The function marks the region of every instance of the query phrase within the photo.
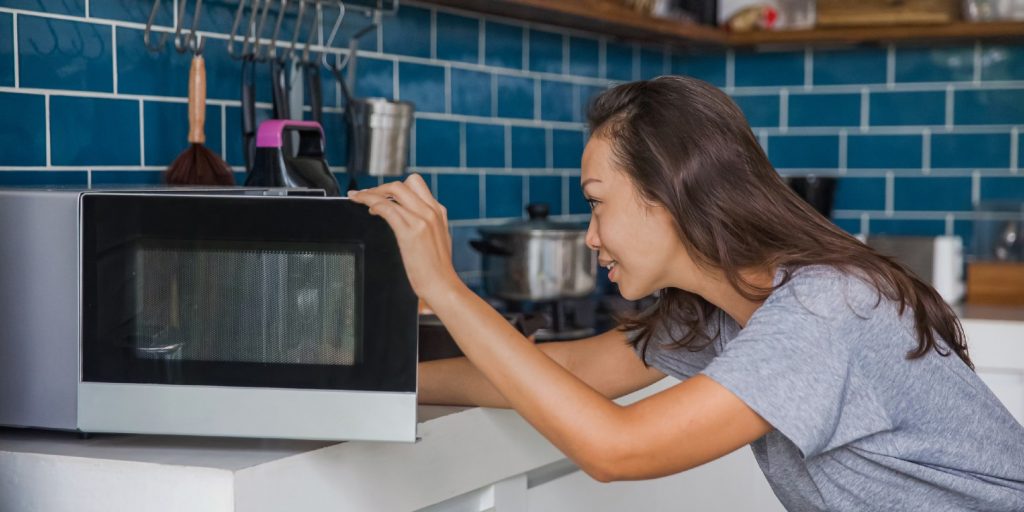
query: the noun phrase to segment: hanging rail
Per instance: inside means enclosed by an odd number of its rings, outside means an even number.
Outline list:
[[[311,54],[314,47],[320,47],[320,61],[327,63],[326,52],[333,44],[347,10],[362,11],[372,18],[372,23],[352,36],[359,37],[378,26],[382,15],[396,14],[400,0],[377,0],[373,7],[355,3],[344,3],[340,0],[238,0],[227,41],[227,50],[230,57],[237,60],[251,59],[259,61],[296,59],[308,64],[319,60]],[[160,8],[161,0],[154,0],[145,28],[143,40],[147,49],[152,52],[163,52],[169,37],[173,34],[175,50],[179,53],[202,51],[205,41],[199,29],[203,7],[203,0],[195,0],[190,22],[186,28],[187,0],[178,0],[174,26],[171,30],[153,27]],[[287,16],[293,13],[295,18],[290,37],[283,41],[281,29]],[[325,11],[335,16],[330,35],[325,43],[323,26]],[[300,34],[308,20],[305,42],[299,42]],[[299,4],[293,10],[290,4]],[[301,46],[301,55],[295,57]]]

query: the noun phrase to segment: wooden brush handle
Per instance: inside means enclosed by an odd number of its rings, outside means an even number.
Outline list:
[[[188,105],[189,117],[189,134],[188,139],[189,143],[203,144],[205,140],[205,119],[206,97],[206,76],[204,58],[199,54],[194,54],[192,61],[189,76],[189,101]]]

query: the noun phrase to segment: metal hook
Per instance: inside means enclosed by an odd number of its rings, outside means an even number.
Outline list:
[[[296,48],[297,42],[301,27],[302,21],[304,17],[305,6],[306,0],[298,0],[299,4],[298,13],[292,35],[289,48],[285,55],[285,58],[293,58]]]
[[[327,49],[333,47],[333,43],[341,25],[346,13],[346,8],[343,2],[339,0],[337,3],[339,8],[339,14],[332,28],[327,41],[323,46],[321,54],[321,60],[324,66],[334,69],[335,65],[327,60]],[[340,71],[340,66],[338,68]]]
[[[300,61],[302,64],[309,64],[315,61],[310,61],[310,50],[313,43],[313,37],[316,33],[319,45],[323,43],[322,32],[322,15],[323,17],[322,6],[320,3],[316,3],[313,18],[313,22],[309,30]]]
[[[278,52],[277,48],[278,38],[284,15],[287,9],[287,0],[280,0],[280,8],[275,19],[275,24],[269,45],[267,45],[266,50],[268,54],[266,58],[278,60],[279,62],[283,62],[285,60],[278,57]]]
[[[227,51],[230,57],[234,59],[243,58],[240,55],[236,55],[235,46],[238,31],[246,3],[246,0],[239,0],[239,4],[234,17],[227,46]]]
[[[246,26],[245,35],[243,39],[243,44],[241,58],[248,59],[255,57],[255,52],[250,53],[249,49],[251,43],[249,38],[258,39],[258,35],[253,34],[256,29],[257,19],[259,12],[259,0],[253,0],[248,20]]]
[[[155,0],[147,21],[143,39],[147,50],[154,52],[162,52],[166,44],[169,34],[165,32],[161,34],[161,36],[157,45],[151,45],[151,38],[152,28],[159,10],[160,0]]]
[[[273,0],[266,0],[261,13],[259,19],[254,36],[254,45],[252,54],[255,59],[259,61],[265,61],[262,55],[262,35],[270,6]]]
[[[183,19],[187,4],[187,0],[180,0],[177,21],[175,28],[174,44],[175,48],[178,53],[184,53],[187,49],[183,40],[181,32],[183,24]]]
[[[205,44],[205,40],[198,32],[200,24],[200,18],[202,10],[202,0],[196,0],[193,16],[192,25],[186,41],[186,44],[193,53],[198,54],[202,53]]]

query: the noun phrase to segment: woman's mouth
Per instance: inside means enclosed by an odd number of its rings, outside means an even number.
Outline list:
[[[605,266],[608,270],[609,272],[608,277],[609,275],[609,280],[614,280],[614,278],[615,270],[617,266],[617,262],[616,261],[612,261]]]

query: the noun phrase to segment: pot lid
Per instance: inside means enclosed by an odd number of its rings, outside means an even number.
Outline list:
[[[505,224],[490,226],[482,226],[478,230],[483,236],[532,233],[539,234],[566,234],[577,235],[586,231],[586,226],[579,223],[553,221],[548,219],[549,207],[548,203],[531,203],[525,208],[529,216],[528,220],[513,221]]]

